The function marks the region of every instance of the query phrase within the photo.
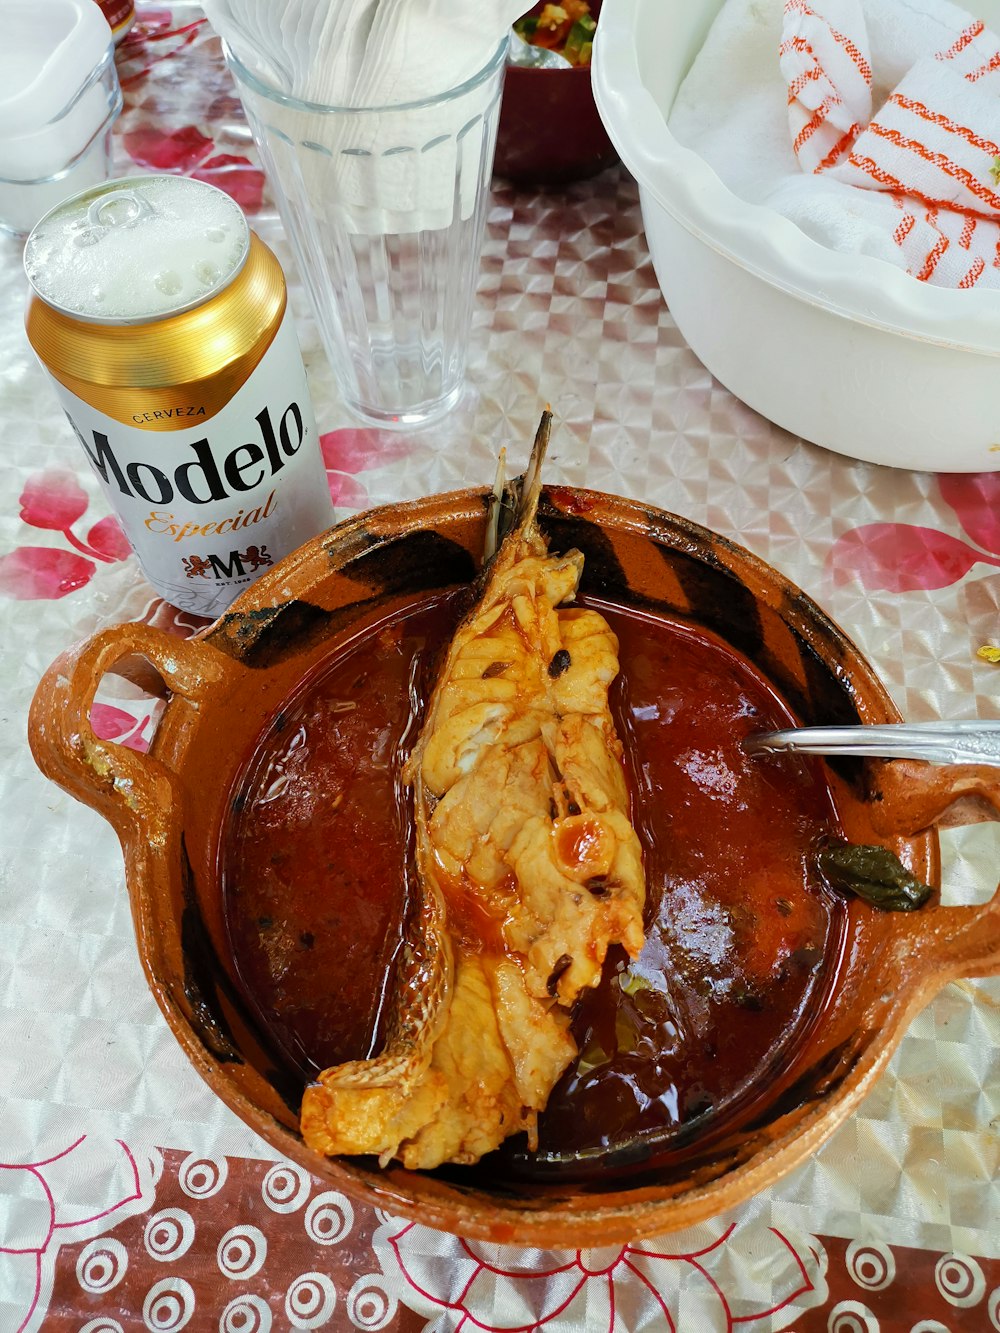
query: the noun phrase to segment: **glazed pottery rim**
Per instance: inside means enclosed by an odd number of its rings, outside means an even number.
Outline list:
[[[503,1199],[481,1185],[453,1186],[465,1199],[500,1209],[500,1216],[477,1221],[475,1208],[457,1218],[454,1198],[438,1203],[401,1184],[400,1177],[426,1179],[426,1173],[410,1172],[395,1163],[389,1173],[362,1165],[352,1158],[322,1158],[278,1121],[270,1120],[285,1153],[314,1174],[349,1188],[372,1204],[415,1220],[481,1239],[497,1239],[498,1227],[508,1224],[529,1244],[555,1236],[557,1244],[592,1244],[595,1238],[620,1240],[665,1229],[665,1213],[699,1211],[701,1201],[713,1200],[709,1216],[749,1197],[808,1157],[861,1101],[903,1037],[910,1017],[926,1002],[918,990],[880,1034],[866,1046],[858,1063],[858,1076],[846,1080],[833,1096],[821,1099],[786,1136],[778,1137],[768,1150],[712,1181],[664,1201],[657,1186],[630,1188],[625,1178],[616,1189],[596,1196],[576,1195],[586,1206],[575,1214],[539,1195],[538,1207],[527,1207],[524,1196],[512,1201],[508,1215]],[[864,675],[867,688],[878,698],[879,721],[899,721],[901,716],[877,673],[855,644],[821,607],[781,572],[732,539],[684,517],[645,502],[580,487],[544,486],[539,514],[543,531],[548,518],[566,513],[550,497],[567,497],[583,517],[610,504],[615,520],[602,513],[596,526],[624,527],[655,542],[672,532],[685,534],[699,551],[719,547],[756,574],[762,585],[795,602],[787,610],[800,627],[810,627],[842,644],[851,659],[851,679]],[[294,582],[297,569],[311,561],[318,547],[331,552],[381,515],[394,515],[400,537],[431,513],[486,515],[491,490],[480,485],[377,506],[352,515],[310,541],[251,585],[204,634],[252,605],[269,606]],[[224,1078],[208,1078],[214,1090],[259,1132],[260,1109],[236,1092]],[[632,1221],[613,1223],[626,1208],[632,1215]],[[204,1050],[196,1034],[188,1029],[198,1051]],[[217,1073],[214,1063],[205,1061],[211,1075]],[[574,1198],[574,1185],[568,1184],[565,1193]]]

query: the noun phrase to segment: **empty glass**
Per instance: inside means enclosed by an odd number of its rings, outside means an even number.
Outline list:
[[[359,417],[382,426],[426,424],[447,412],[462,394],[507,49],[506,37],[488,63],[467,82],[435,98],[397,106],[346,108],[299,101],[266,85],[228,50],[226,54],[317,320],[344,402]]]

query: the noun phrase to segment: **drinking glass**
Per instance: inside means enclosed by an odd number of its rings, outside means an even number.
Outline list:
[[[108,48],[92,67],[69,66],[80,80],[62,88],[53,97],[57,110],[50,105],[33,117],[24,97],[18,109],[23,119],[17,133],[8,133],[0,120],[0,230],[24,238],[44,214],[70,196],[108,179],[112,167],[112,128],[122,108],[123,99],[109,35]],[[44,12],[38,22],[46,23]],[[81,59],[88,59],[84,47]]]
[[[301,101],[265,84],[227,48],[226,54],[344,402],[359,418],[381,426],[419,426],[443,416],[462,395],[507,51],[506,37],[488,63],[466,82],[438,96],[407,104],[355,108]]]

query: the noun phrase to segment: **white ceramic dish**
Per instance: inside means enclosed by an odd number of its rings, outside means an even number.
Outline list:
[[[677,91],[724,0],[605,0],[594,52],[593,81],[598,110],[622,160],[637,179],[647,239],[659,283],[679,329],[704,364],[730,391],[770,420],[805,439],[856,459],[912,469],[951,472],[1000,471],[1000,292],[934,288],[879,260],[829,251],[773,210],[744,202],[731,192],[704,160],[678,142],[666,123]],[[977,11],[989,25],[1000,26],[1000,0],[980,0]]]

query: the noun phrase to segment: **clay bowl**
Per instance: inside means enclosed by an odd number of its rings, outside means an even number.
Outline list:
[[[590,65],[564,69],[530,69],[507,63],[494,162],[494,173],[519,185],[559,185],[590,178],[618,161],[618,153],[607,134],[593,98]],[[592,0],[591,13],[598,20],[601,0]],[[544,4],[540,3],[530,12],[540,12]]]
[[[984,907],[943,907],[934,899],[917,913],[885,913],[852,901],[832,995],[805,1040],[791,1080],[785,1078],[753,1121],[696,1149],[681,1165],[598,1179],[586,1184],[484,1184],[474,1175],[410,1172],[395,1164],[382,1171],[368,1159],[320,1159],[305,1147],[296,1129],[300,1090],[266,1053],[228,962],[217,868],[228,795],[266,722],[323,661],[333,635],[376,619],[398,597],[467,583],[476,571],[485,525],[485,494],[468,491],[383,508],[358,516],[310,542],[253,585],[197,640],[181,641],[132,623],[104,630],[58,659],[40,683],[30,715],[30,744],[42,771],[111,821],[122,842],[138,947],[152,992],[183,1050],[214,1091],[265,1140],[330,1185],[379,1208],[466,1236],[525,1245],[571,1247],[618,1242],[687,1227],[745,1200],[811,1155],[869,1092],[914,1014],[946,983],[958,977],[1000,972],[1000,896]],[[808,598],[760,560],[716,534],[638,503],[583,491],[552,489],[543,498],[542,519],[555,551],[577,546],[585,553],[584,590],[623,605],[663,611],[710,628],[759,667],[804,724],[899,721],[888,695],[856,648]],[[1000,777],[991,769],[838,760],[828,775],[848,838],[891,847],[919,878],[939,884],[936,823],[998,817]],[[148,755],[97,740],[88,723],[89,706],[103,674],[136,653],[153,665],[169,689],[169,701]]]

